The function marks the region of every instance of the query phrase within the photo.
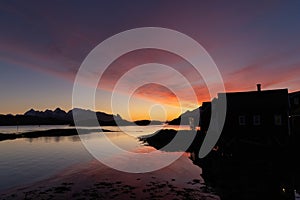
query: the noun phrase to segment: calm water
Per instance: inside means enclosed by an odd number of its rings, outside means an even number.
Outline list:
[[[26,132],[37,131],[53,129],[59,129],[74,128],[67,125],[24,125],[20,126],[0,126],[0,133],[22,133]]]
[[[22,185],[44,179],[61,171],[70,166],[92,160],[93,158],[85,148],[78,136],[67,136],[63,137],[45,137],[30,139],[24,138],[13,140],[0,141],[0,191],[3,190],[20,185]],[[106,133],[109,138],[120,147],[127,150],[133,150],[142,145],[138,140],[137,137],[154,133],[156,131],[163,128],[188,129],[188,126],[179,127],[173,126],[149,126],[143,127],[133,126],[121,127],[127,134],[122,133],[117,127],[103,127],[116,132]],[[18,127],[18,132],[24,132],[38,130],[42,130],[60,128],[70,128],[67,126],[22,126]],[[0,133],[12,133],[16,132],[16,127],[0,127]],[[87,140],[92,141],[99,138],[99,133],[92,133],[85,136]]]

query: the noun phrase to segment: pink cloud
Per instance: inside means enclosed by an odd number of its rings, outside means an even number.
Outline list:
[[[299,65],[290,63],[291,54],[299,55],[299,49],[272,49],[264,52],[260,47],[265,47],[258,42],[263,41],[271,42],[262,36],[265,30],[261,27],[254,29],[256,23],[274,13],[280,7],[278,2],[260,2],[258,8],[256,4],[242,2],[223,7],[228,2],[219,5],[200,2],[193,4],[189,3],[185,4],[174,3],[171,9],[168,3],[161,2],[154,6],[156,15],[151,12],[143,14],[138,7],[135,13],[125,12],[115,16],[107,16],[97,15],[96,10],[83,16],[78,17],[76,12],[81,12],[81,8],[72,7],[66,10],[60,8],[60,5],[50,6],[40,2],[38,8],[29,13],[31,5],[27,7],[8,5],[0,6],[1,11],[10,14],[19,20],[17,24],[8,24],[6,28],[11,29],[11,34],[0,35],[0,60],[23,67],[26,67],[73,81],[80,64],[91,49],[108,37],[119,32],[130,28],[142,26],[160,26],[174,29],[186,33],[203,45],[218,63],[221,70],[224,74],[225,86],[228,91],[239,91],[255,89],[255,83],[262,83],[264,87],[286,86],[294,89],[298,88]],[[128,71],[134,67],[142,64],[154,62],[171,66],[188,79],[197,95],[199,103],[210,100],[207,89],[201,76],[184,60],[170,53],[153,50],[144,50],[130,53],[120,57],[107,69],[99,84],[99,89],[111,91],[118,80]],[[144,87],[136,92],[139,97],[155,101],[159,101],[176,105],[177,101],[173,93],[158,85],[153,84]],[[158,71],[152,79],[164,78],[173,83],[177,92],[184,94],[186,102],[192,97],[186,90],[186,86]],[[291,40],[288,36],[282,36],[280,42],[284,44]],[[145,17],[135,18],[131,17],[141,14]],[[135,84],[133,79],[128,80],[128,84]],[[137,78],[143,79],[147,74]],[[236,65],[235,69],[232,65]]]

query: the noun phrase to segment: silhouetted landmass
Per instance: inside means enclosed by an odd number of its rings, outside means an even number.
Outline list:
[[[42,117],[31,116],[21,115],[14,115],[16,116],[10,115],[0,115],[0,126],[6,126],[25,125],[66,125],[70,123],[70,121],[69,120],[65,120],[47,117],[42,118]]]
[[[146,126],[151,124],[152,125],[160,125],[164,124],[160,121],[152,120],[153,121],[149,120],[137,120],[139,121],[134,121],[135,124],[141,126]]]
[[[176,130],[170,129],[166,129],[164,130],[160,130],[153,134],[145,136],[140,137],[139,140],[149,144],[151,146],[152,146],[157,149],[160,149],[166,145],[176,136],[177,132]]]
[[[125,126],[136,125],[132,122],[130,122],[126,120],[122,120],[114,121],[116,120],[108,121],[103,121],[98,119],[98,122],[97,120],[93,120],[89,119],[91,120],[84,120],[78,121],[76,122],[76,126],[95,127],[94,126]],[[74,122],[72,122],[71,121],[70,126],[75,126]]]
[[[152,120],[154,121],[146,120],[142,120],[131,122],[121,118],[121,116],[119,115],[108,114],[103,112],[94,112],[94,111],[75,108],[67,112],[64,111],[58,108],[53,111],[48,109],[44,111],[35,111],[33,108],[23,114],[25,115],[0,115],[0,126],[5,126],[28,125],[66,125],[75,126],[74,119],[74,115],[76,118],[76,126],[85,126],[89,127],[94,126],[130,126],[137,125],[141,126],[152,125],[161,125],[163,122]]]
[[[208,127],[210,120],[210,116],[211,102],[203,102],[201,106],[191,111],[187,111],[178,117],[168,122],[169,125],[191,125],[190,123],[190,119],[191,117],[194,121],[194,124],[191,124],[195,127],[200,125],[201,129]]]
[[[135,124],[126,120],[122,119],[120,115],[115,115],[109,114],[102,112],[94,112],[94,111],[75,108],[67,112],[64,111],[58,108],[53,111],[49,110],[41,111],[35,111],[33,108],[21,115],[0,115],[0,126],[24,125],[74,125],[74,121],[73,117],[75,116],[77,120],[76,124],[78,124],[81,126],[98,126],[99,124],[102,126],[129,125],[133,125]],[[93,119],[97,119],[96,123]]]
[[[70,115],[71,119],[72,119],[70,125],[74,126],[74,122],[73,117],[76,117],[76,126],[99,126],[100,123],[100,126],[114,126],[118,125],[120,126],[133,125],[133,123],[126,120],[122,119],[120,115],[115,115],[109,114],[102,112],[95,112],[90,110],[86,110],[75,108],[74,109],[68,112],[67,115]]]
[[[49,130],[37,131],[22,133],[18,134],[14,133],[12,134],[8,134],[0,133],[0,141],[5,140],[11,140],[19,138],[31,138],[46,137],[50,137],[69,136],[76,135],[78,134],[77,129],[73,128],[71,129],[53,129]],[[86,134],[97,131],[107,132],[111,132],[109,130],[101,129],[102,130],[90,129],[80,129],[80,133],[82,134]]]
[[[198,108],[197,108],[191,111],[187,111],[176,118],[168,122],[169,125],[189,125],[189,118],[191,117],[195,119],[199,118],[200,114],[200,109],[202,107],[200,107]]]
[[[165,151],[175,152],[182,151],[186,151],[190,152],[191,150],[199,147],[199,144],[201,144],[203,140],[204,136],[204,132],[200,131],[182,130],[178,131],[173,129],[164,129],[158,131],[153,134],[145,136],[139,137],[139,140],[157,149],[159,149]],[[170,141],[174,142],[174,145],[165,146],[172,142]],[[173,139],[176,137],[176,140]]]

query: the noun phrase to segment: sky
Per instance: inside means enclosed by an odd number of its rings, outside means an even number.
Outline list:
[[[163,27],[181,32],[191,37],[204,47],[216,64],[222,76],[226,91],[230,92],[256,90],[256,83],[262,83],[262,89],[269,89],[288,88],[290,92],[300,90],[300,1],[222,1],[167,1],[155,0],[149,1],[143,0],[133,1],[44,1],[6,1],[2,0],[0,6],[0,113],[5,114],[12,114],[23,113],[31,108],[38,110],[53,109],[59,107],[65,110],[72,110],[72,93],[74,81],[79,68],[86,57],[97,45],[111,36],[130,29],[142,27]],[[185,60],[171,53],[153,49],[136,50],[121,56],[112,63],[101,78],[95,97],[96,105],[95,109],[109,113],[120,114],[123,118],[131,120],[144,119],[170,120],[186,110],[190,110],[200,106],[202,102],[211,100],[206,86],[203,77],[196,73],[192,66]],[[157,70],[156,66],[149,66],[142,72],[136,75],[130,73],[125,85],[134,86],[137,82],[150,78],[154,81],[162,80],[173,85],[173,90],[159,84],[148,84],[142,85],[132,94],[122,88],[118,90],[114,89],[115,84],[125,73],[137,66],[145,63],[160,63],[170,66],[187,78],[197,97],[197,103],[190,100],[191,92],[182,82],[174,80],[174,76],[167,70]],[[117,102],[112,106],[110,99],[113,92],[117,95]],[[178,100],[178,94],[184,97],[182,102]],[[129,97],[130,103],[124,103]]]

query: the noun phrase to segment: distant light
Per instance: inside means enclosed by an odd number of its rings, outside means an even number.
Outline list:
[[[285,191],[285,188],[282,188],[282,190],[285,194],[286,189]]]

